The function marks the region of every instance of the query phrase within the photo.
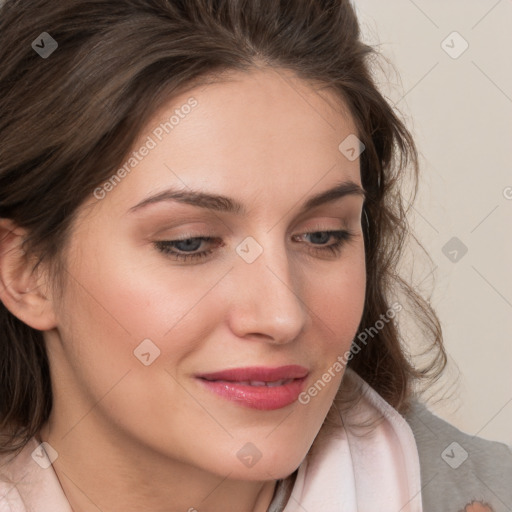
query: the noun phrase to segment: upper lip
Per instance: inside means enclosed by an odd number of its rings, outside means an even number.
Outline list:
[[[309,372],[307,368],[299,365],[288,365],[277,367],[250,367],[227,369],[216,372],[197,375],[197,377],[209,380],[242,381],[252,381],[271,382],[289,379],[297,379],[304,378]]]

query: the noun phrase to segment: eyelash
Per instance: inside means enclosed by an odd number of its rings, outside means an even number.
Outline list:
[[[153,243],[157,250],[177,260],[182,261],[200,260],[210,255],[214,251],[211,249],[191,254],[179,253],[172,250],[172,244],[194,240],[209,241],[213,240],[213,237],[199,236],[197,237],[191,237],[167,241],[155,241]],[[353,239],[357,235],[349,230],[327,230],[325,231],[318,231],[303,233],[305,235],[311,235],[319,233],[327,233],[331,236],[335,237],[336,241],[332,245],[326,246],[319,246],[321,247],[313,250],[316,253],[323,253],[327,252],[335,256],[339,256],[344,245]]]

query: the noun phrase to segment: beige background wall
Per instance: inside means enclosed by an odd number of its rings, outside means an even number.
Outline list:
[[[430,409],[469,434],[512,444],[512,88],[512,0],[433,0],[355,0],[366,42],[380,45],[380,51],[391,61],[399,76],[389,67],[384,68],[388,78],[378,75],[386,95],[402,113],[415,136],[421,154],[422,176],[418,197],[410,218],[418,237],[432,257],[434,273],[428,277],[428,269],[417,270],[426,274],[424,283],[434,287],[431,302],[439,314],[450,359],[448,371],[438,389],[436,398],[446,397]]]

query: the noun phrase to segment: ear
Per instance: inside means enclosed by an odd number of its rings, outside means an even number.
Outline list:
[[[0,300],[11,313],[24,323],[37,330],[49,330],[57,326],[51,298],[47,293],[45,276],[40,270],[33,272],[34,261],[28,258],[21,246],[23,241],[27,234],[26,230],[20,228],[9,219],[0,218]]]

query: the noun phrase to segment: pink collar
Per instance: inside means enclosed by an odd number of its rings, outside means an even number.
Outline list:
[[[301,463],[291,495],[283,512],[315,511],[372,512],[422,512],[420,468],[418,452],[413,432],[404,418],[351,369],[347,369],[342,382],[343,386],[361,385],[361,397],[356,406],[343,414],[338,427],[329,433],[322,428],[305,459]],[[350,426],[360,424],[365,420],[382,418],[370,431]]]

